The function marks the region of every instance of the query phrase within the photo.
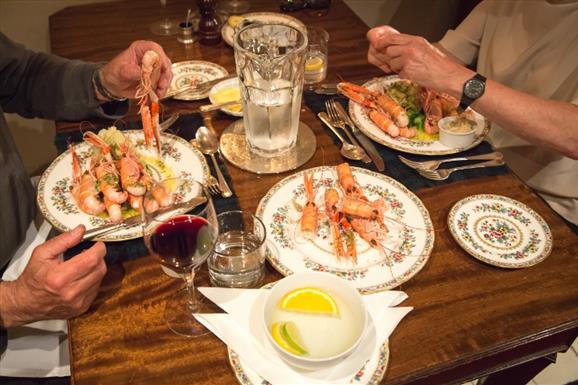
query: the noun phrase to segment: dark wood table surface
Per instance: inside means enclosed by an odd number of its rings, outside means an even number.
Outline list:
[[[525,383],[558,352],[566,350],[578,333],[578,238],[546,204],[514,175],[510,173],[502,176],[478,178],[439,187],[423,189],[416,192],[430,212],[436,231],[435,245],[430,259],[422,271],[399,288],[410,296],[404,305],[414,306],[414,310],[402,321],[390,338],[390,358],[383,384],[430,384],[457,383],[500,371],[495,383]],[[226,346],[212,334],[194,340],[178,337],[168,330],[163,321],[164,302],[181,283],[164,275],[156,262],[150,256],[110,266],[101,292],[89,312],[69,322],[72,378],[76,385],[103,384],[235,384],[236,380],[228,362]],[[233,50],[224,43],[213,47],[200,46],[197,42],[187,49],[173,37],[157,37],[149,31],[148,24],[160,18],[159,0],[128,0],[122,1],[69,7],[50,16],[51,52],[68,58],[96,61],[109,60],[136,39],[151,39],[161,44],[173,62],[195,59],[213,61],[234,72]],[[447,230],[446,220],[450,207],[460,199],[476,193],[491,193],[505,195],[521,201],[536,210],[550,226],[554,237],[554,247],[550,256],[538,265],[526,269],[506,270],[481,263],[461,249]],[[291,13],[306,24],[324,27],[330,34],[329,79],[364,79],[381,73],[366,62],[366,25],[340,0],[334,0],[328,13],[320,15],[310,11]],[[242,210],[254,211],[260,198],[277,182],[289,174],[257,176],[228,165]],[[320,150],[302,168],[336,164],[342,161],[331,138],[308,108],[302,107],[302,118],[315,132]],[[170,17],[183,18],[193,1],[169,0],[168,9]],[[252,11],[279,11],[277,0],[251,0]],[[165,112],[190,110],[200,104],[170,101],[164,104]],[[233,120],[217,113],[213,122],[217,130],[223,130]],[[57,122],[57,130],[78,129],[79,123]],[[274,281],[282,277],[267,265],[267,281]],[[205,267],[197,282],[208,285]]]

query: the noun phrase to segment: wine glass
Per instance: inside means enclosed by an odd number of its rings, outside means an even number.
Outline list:
[[[147,249],[162,265],[179,274],[185,284],[185,288],[178,291],[174,297],[168,300],[165,309],[165,319],[169,327],[174,333],[185,336],[194,337],[208,333],[207,329],[193,317],[193,313],[200,312],[199,294],[196,289],[194,283],[195,274],[200,265],[205,261],[213,249],[218,233],[218,227],[216,215],[210,195],[203,185],[193,180],[187,180],[186,185],[188,190],[187,199],[199,199],[200,204],[192,209],[188,214],[173,216],[167,215],[147,215],[143,223],[143,236]]]
[[[242,14],[247,12],[250,8],[250,2],[247,0],[220,0],[217,6],[217,9],[220,13],[228,15]]]
[[[161,6],[162,20],[155,22],[150,25],[150,30],[156,35],[166,36],[173,35],[177,33],[179,29],[178,24],[172,21],[167,17],[166,12],[166,8],[167,0],[160,0]]]

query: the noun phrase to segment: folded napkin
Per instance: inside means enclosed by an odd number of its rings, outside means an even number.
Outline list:
[[[68,357],[67,324],[65,320],[47,320],[32,323],[19,327],[8,329],[8,341],[7,348],[0,360],[0,376],[27,377],[41,377],[64,376],[70,375],[69,359]],[[15,254],[6,270],[2,276],[2,280],[7,281],[16,280],[25,268],[35,247],[43,243],[46,239],[51,228],[50,224],[44,221],[38,230],[31,224],[27,232],[25,241]]]
[[[281,359],[278,353],[268,340],[263,323],[261,307],[267,293],[267,289],[236,289],[203,287],[198,289],[208,298],[228,313],[216,314],[194,314],[198,320],[240,356],[243,361],[259,375],[274,384],[306,383],[313,384],[340,384],[349,383],[351,379],[370,358],[375,355],[404,316],[411,311],[411,307],[393,308],[407,298],[406,294],[400,291],[389,291],[363,296],[369,314],[368,327],[357,348],[338,363],[329,367],[316,370],[303,370],[291,366]]]

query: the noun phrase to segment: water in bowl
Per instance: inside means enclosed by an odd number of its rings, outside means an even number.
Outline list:
[[[282,310],[279,306],[275,307],[270,316],[269,330],[271,333],[272,326],[277,323],[293,322],[299,332],[302,342],[307,353],[302,356],[312,358],[325,358],[334,356],[343,352],[352,346],[358,338],[363,327],[362,322],[363,318],[361,314],[355,314],[347,304],[338,296],[331,294],[336,303],[339,310],[339,315],[308,313]]]

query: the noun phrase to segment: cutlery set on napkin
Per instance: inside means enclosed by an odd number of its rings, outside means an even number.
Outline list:
[[[195,318],[232,349],[248,367],[273,384],[311,384],[348,383],[370,358],[379,353],[380,348],[387,340],[400,321],[414,308],[410,307],[396,307],[408,297],[402,291],[387,291],[363,296],[368,314],[368,324],[359,344],[353,351],[336,364],[329,365],[313,370],[305,370],[290,365],[280,357],[265,334],[267,330],[263,327],[262,308],[269,289],[234,289],[210,287],[200,287],[200,292],[227,313],[195,314]]]

